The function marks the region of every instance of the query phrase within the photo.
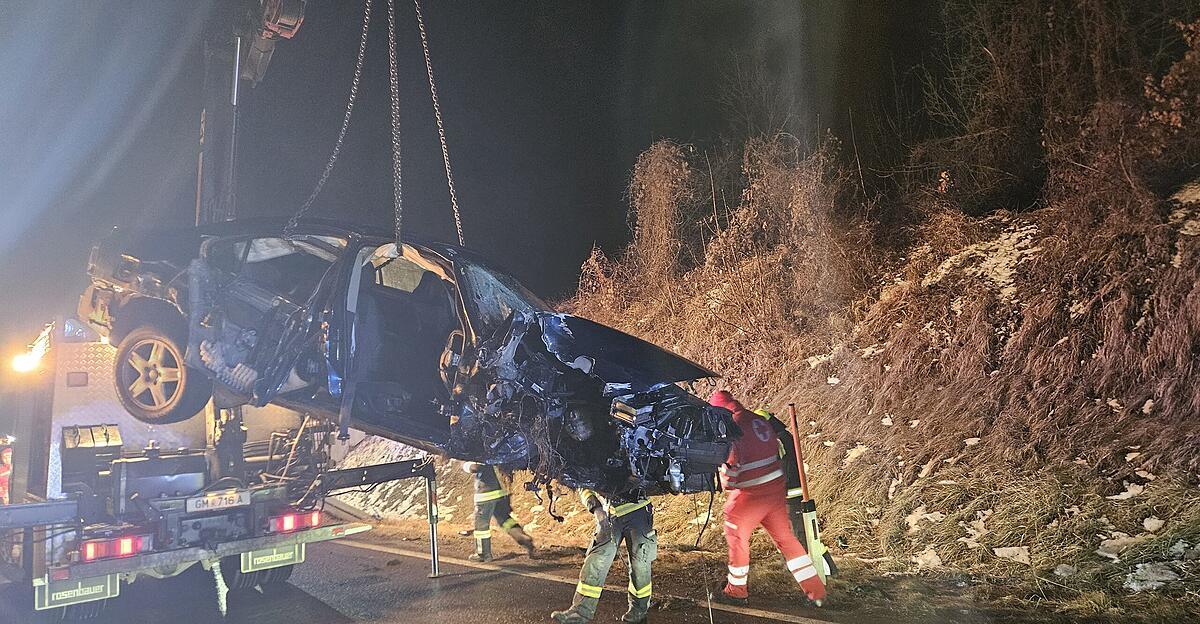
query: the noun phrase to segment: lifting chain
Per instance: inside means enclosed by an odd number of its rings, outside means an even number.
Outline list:
[[[387,0],[388,20],[388,34],[389,86],[393,185],[394,215],[394,233],[398,253],[403,249],[402,230],[402,194],[399,86],[395,39],[395,11],[394,6],[395,0]]]
[[[420,6],[419,0],[413,0],[429,83],[431,97],[441,149],[457,237],[459,245],[465,245],[459,206],[452,174],[447,141],[445,134],[440,105],[435,83],[426,30]]]
[[[394,235],[398,245],[402,245],[402,159],[401,154],[398,64],[396,55],[395,0],[388,0],[388,54],[394,214]],[[372,0],[365,0],[364,16],[350,92],[343,120],[332,152],[313,190],[297,212],[291,218],[283,230],[285,238],[292,238],[299,220],[307,214],[330,176],[341,151],[349,126],[357,96],[364,62],[372,8]],[[435,81],[424,20],[418,0],[413,0],[429,84],[431,97],[457,237],[460,246],[465,244],[460,210],[453,178],[443,119]]]
[[[348,130],[359,88],[367,44],[370,20],[372,11],[372,0],[365,0],[364,14],[359,44],[348,101],[341,126],[332,152],[313,190],[297,212],[291,217],[284,230],[284,238],[291,239],[299,220],[306,215],[327,181],[334,167],[339,155]]]

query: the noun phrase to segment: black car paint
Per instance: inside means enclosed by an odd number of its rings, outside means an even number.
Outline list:
[[[464,442],[456,447],[454,427],[447,438],[393,422],[387,424],[355,422],[355,426],[426,450],[474,460],[531,465],[542,483],[555,479],[570,485],[604,490],[641,489],[648,492],[691,491],[713,488],[713,472],[738,431],[725,411],[710,407],[674,384],[717,376],[707,369],[635,337],[579,317],[556,313],[504,273],[496,271],[477,255],[458,246],[407,240],[405,248],[450,275],[464,338],[457,371],[469,375],[458,396],[450,396],[439,409],[443,417],[463,423],[510,422],[511,431],[481,448]],[[226,402],[274,403],[347,419],[349,397],[342,396],[354,377],[353,313],[344,306],[357,250],[390,242],[380,230],[324,220],[305,220],[298,229],[300,233],[345,238],[348,245],[308,300],[285,311],[272,354],[255,360],[263,373],[246,396],[225,396]],[[186,316],[195,332],[200,316],[186,313],[204,300],[198,280],[205,245],[216,239],[275,237],[283,230],[282,220],[239,220],[179,231],[118,236],[97,246],[88,267],[94,282],[80,303],[81,315],[105,334],[113,331],[113,319],[134,300],[147,297],[167,304]],[[469,301],[460,288],[469,281],[463,266],[479,266],[495,272],[529,304],[508,314],[512,324],[485,322],[477,307],[487,302]],[[614,444],[576,443],[578,457],[548,463],[531,439],[537,427],[556,429],[557,441],[544,440],[556,449],[571,449],[573,442],[563,439],[563,420],[585,406],[604,434],[621,438]],[[621,421],[616,405],[638,404],[642,413],[658,405],[671,405],[688,425],[668,424],[665,416],[638,423]],[[323,369],[321,382],[298,390],[286,390],[287,377],[302,359],[319,353]],[[509,416],[524,409],[497,397],[505,393],[523,405],[535,404],[542,420]],[[522,342],[523,362],[500,358],[501,343],[515,353],[526,334],[537,335],[536,342]],[[638,478],[639,461],[642,469],[680,473],[673,478]],[[581,467],[582,455],[598,449],[610,456],[588,458],[594,466]],[[196,363],[194,333],[187,352],[190,362]],[[697,428],[709,440],[684,439]],[[699,471],[692,478],[681,475],[690,466]],[[686,453],[695,448],[690,460],[671,453]],[[560,385],[553,394],[547,389],[556,379]],[[538,370],[538,381],[522,369]],[[535,354],[539,347],[551,360]]]

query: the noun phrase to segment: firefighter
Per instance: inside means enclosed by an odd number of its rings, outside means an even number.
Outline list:
[[[796,457],[794,441],[784,422],[765,409],[757,409],[752,412],[761,417],[771,425],[779,440],[779,456],[785,476],[787,507],[793,532],[802,545],[806,543],[805,526],[803,514],[803,494]]]
[[[748,601],[747,581],[750,561],[749,541],[754,530],[761,524],[783,555],[788,569],[810,600],[819,607],[826,596],[825,588],[804,547],[793,532],[787,509],[785,479],[779,456],[778,437],[770,424],[744,408],[729,392],[721,390],[711,395],[710,404],[730,410],[743,434],[732,447],[728,458],[721,471],[724,488],[730,492],[724,505],[725,531],[729,552],[727,583],[717,597],[719,601],[745,605]]]
[[[596,528],[593,541],[582,567],[572,606],[564,611],[556,611],[551,614],[552,619],[559,624],[585,624],[594,617],[606,577],[617,554],[620,543],[624,541],[627,550],[629,578],[628,591],[628,609],[620,621],[628,623],[646,622],[652,589],[651,564],[657,556],[657,536],[653,524],[653,509],[648,499],[639,493],[608,499],[590,490],[580,490],[580,497],[586,508],[595,516]]]
[[[464,471],[473,474],[475,483],[474,504],[474,528],[475,552],[467,558],[472,561],[484,562],[492,560],[491,539],[491,522],[492,518],[533,558],[535,550],[533,540],[513,516],[509,492],[504,484],[506,480],[500,468],[475,462],[464,462],[463,467]]]

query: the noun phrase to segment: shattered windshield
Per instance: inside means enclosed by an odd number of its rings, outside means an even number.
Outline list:
[[[474,262],[460,263],[464,283],[463,296],[475,319],[483,325],[478,330],[481,335],[490,335],[501,329],[503,325],[515,311],[532,311],[551,310],[547,304],[510,276]]]

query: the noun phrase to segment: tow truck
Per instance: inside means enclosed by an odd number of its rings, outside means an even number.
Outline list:
[[[0,406],[13,422],[10,505],[0,505],[0,572],[31,587],[34,609],[65,619],[86,619],[98,615],[109,600],[119,597],[121,586],[143,577],[167,578],[198,565],[212,572],[222,610],[226,591],[279,586],[305,558],[307,545],[369,531],[369,524],[337,521],[326,509],[327,496],[338,491],[409,477],[425,480],[433,555],[432,574],[437,575],[435,471],[429,458],[344,470],[333,470],[335,426],[280,407],[248,408],[247,418],[223,422],[220,410],[206,409],[206,418],[162,426],[138,422],[121,406],[111,382],[115,349],[80,321],[69,317],[53,321],[12,364],[22,375],[22,389],[4,394]]]

